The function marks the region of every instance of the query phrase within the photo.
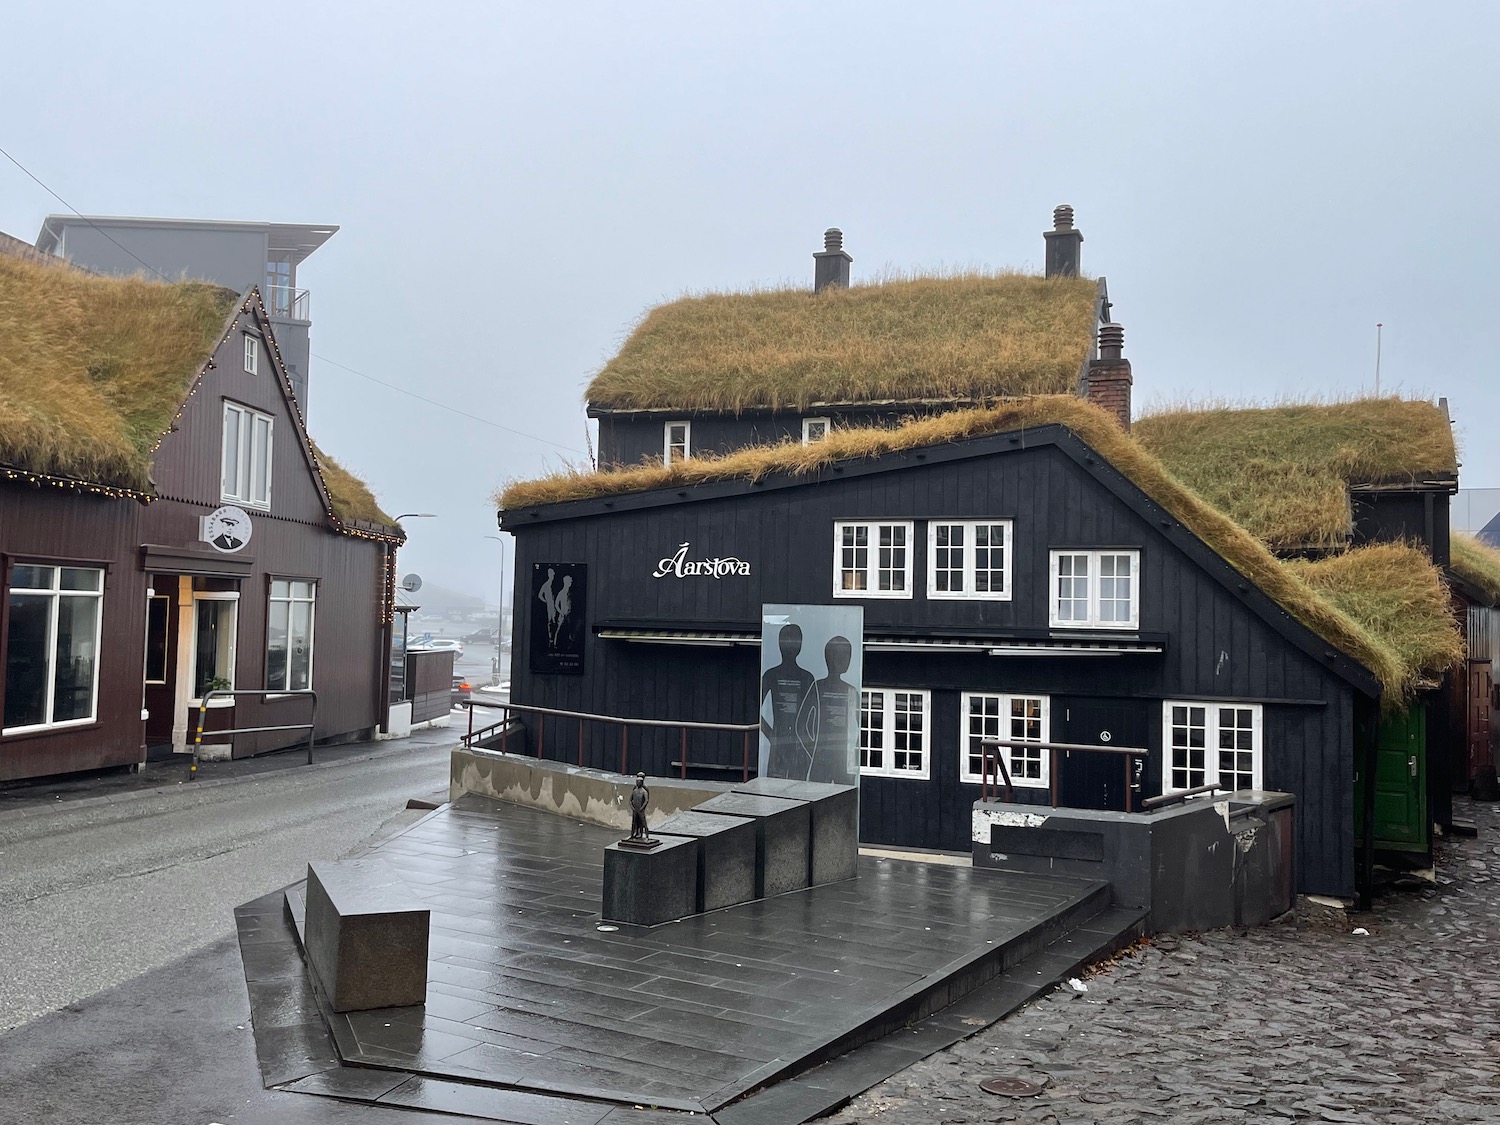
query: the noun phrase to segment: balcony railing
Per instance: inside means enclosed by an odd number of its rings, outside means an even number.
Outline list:
[[[273,316],[297,320],[310,321],[310,292],[305,289],[299,289],[288,286],[267,284],[262,291],[267,311]]]

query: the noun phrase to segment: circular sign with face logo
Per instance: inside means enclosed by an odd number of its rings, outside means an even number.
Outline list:
[[[252,533],[250,517],[244,510],[236,506],[223,506],[204,518],[201,538],[222,553],[236,553],[249,543]]]

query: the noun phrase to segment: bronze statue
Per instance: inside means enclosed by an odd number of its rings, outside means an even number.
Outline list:
[[[645,773],[637,773],[634,786],[630,797],[631,817],[631,827],[630,840],[650,841],[646,811],[649,801],[649,789],[645,786]]]

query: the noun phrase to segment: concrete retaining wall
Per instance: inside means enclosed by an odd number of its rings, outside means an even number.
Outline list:
[[[607,771],[579,768],[544,759],[528,758],[492,750],[456,748],[452,753],[450,772],[450,801],[468,793],[534,807],[575,819],[629,832],[630,826],[629,794],[635,779]],[[647,820],[654,827],[676,813],[689,811],[702,802],[733,788],[735,783],[649,777],[647,783],[652,796]]]

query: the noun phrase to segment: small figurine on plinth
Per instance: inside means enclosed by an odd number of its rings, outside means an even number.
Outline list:
[[[629,838],[619,841],[622,846],[640,849],[651,849],[660,845],[661,841],[650,836],[646,810],[649,802],[649,789],[645,786],[645,773],[637,773],[635,781],[635,786],[630,795],[631,817],[631,833]]]

